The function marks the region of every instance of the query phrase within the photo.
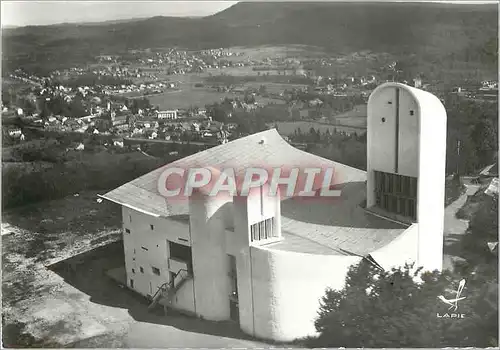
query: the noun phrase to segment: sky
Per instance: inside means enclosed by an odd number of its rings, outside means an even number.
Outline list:
[[[61,23],[88,22],[99,22],[113,20],[136,18],[144,18],[156,16],[207,16],[223,10],[236,3],[236,1],[120,1],[77,1],[73,0],[65,1],[7,1],[1,0],[1,21],[2,27],[9,26],[42,25]]]
[[[146,18],[156,16],[207,16],[223,10],[233,5],[237,1],[212,1],[208,0],[198,1],[136,1],[132,0],[118,1],[107,0],[93,1],[88,0],[46,1],[33,0],[29,1],[9,1],[1,0],[1,21],[2,27],[11,26],[44,25],[60,23],[97,22],[135,18]],[[469,3],[482,3],[491,1],[474,0],[470,1],[450,1],[434,1],[438,2]]]

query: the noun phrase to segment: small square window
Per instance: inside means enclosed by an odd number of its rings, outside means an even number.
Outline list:
[[[151,230],[154,230],[154,225],[151,224],[150,226]]]
[[[412,117],[414,115],[414,111],[413,110],[409,110],[411,111],[409,112]]]
[[[143,267],[140,267],[140,272],[143,273],[144,273],[144,271]]]
[[[160,270],[158,268],[154,267],[152,267],[152,270],[155,275],[160,275]]]
[[[126,233],[129,233],[130,235],[130,230],[129,229],[125,229]]]

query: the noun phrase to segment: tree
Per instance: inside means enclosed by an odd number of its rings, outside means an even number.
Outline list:
[[[469,277],[464,292],[467,296],[460,304],[460,313],[466,315],[464,319],[442,318],[437,317],[437,313],[443,314],[450,312],[445,304],[438,300],[437,296],[454,292],[461,277],[447,272],[441,273],[437,272],[421,274],[421,282],[415,278],[420,271],[407,266],[385,272],[365,259],[357,265],[350,268],[346,278],[346,286],[340,291],[328,289],[322,299],[315,326],[320,335],[316,338],[307,339],[308,346],[317,347],[399,347],[496,346],[498,340],[494,321],[498,326],[498,311],[486,305],[484,299],[484,280],[473,276]]]
[[[82,98],[77,95],[72,100],[69,105],[68,110],[69,108],[69,116],[79,118],[77,117],[81,117],[86,116],[86,112],[85,107],[84,107]]]
[[[498,149],[497,124],[490,119],[481,119],[473,128],[471,135],[471,139],[475,140],[477,156],[479,164],[482,166],[488,165],[492,160],[494,156]]]
[[[331,135],[330,130],[328,127],[326,130],[323,138],[325,142],[329,143],[331,139]]]
[[[244,97],[244,102],[248,104],[252,104],[255,103],[255,97],[251,94],[245,94]]]
[[[258,91],[260,95],[263,95],[267,93],[267,89],[266,85],[260,85],[259,89]],[[286,91],[285,89],[285,93],[286,95]]]
[[[36,112],[36,104],[27,98],[22,98],[18,100],[18,104],[20,108],[22,108],[25,115],[31,115]]]

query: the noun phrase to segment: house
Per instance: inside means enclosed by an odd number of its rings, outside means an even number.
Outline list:
[[[308,119],[310,115],[310,114],[308,109],[304,109],[299,111],[299,118],[302,119]]]
[[[422,86],[422,80],[420,76],[417,76],[417,77],[413,79],[415,89],[416,88],[421,88]]]
[[[128,124],[130,119],[132,118],[132,116],[131,112],[125,109],[121,109],[117,111],[112,110],[109,115],[109,121],[110,119],[111,125],[112,126],[117,126],[121,125]]]
[[[274,128],[232,141],[183,158],[125,184],[100,197],[121,205],[122,213],[125,266],[120,268],[126,279],[122,283],[132,290],[151,299],[151,309],[159,304],[214,321],[233,320],[246,333],[259,338],[285,341],[316,334],[314,324],[320,300],[327,288],[342,289],[349,267],[365,260],[384,270],[410,263],[427,271],[442,270],[446,140],[446,112],[439,99],[429,93],[398,83],[386,83],[374,90],[368,103],[367,171],[363,171],[298,150],[284,140]],[[231,168],[237,175],[256,164],[263,164],[269,169],[281,168],[285,165],[333,169],[340,197],[322,197],[322,201],[303,199],[280,190],[273,194],[269,193],[267,184],[256,187],[254,195],[212,197],[203,188],[190,196],[171,199],[159,184],[166,184],[170,170],[209,167],[215,176],[221,174],[220,169]],[[331,186],[317,184],[315,193]]]
[[[113,146],[121,148],[125,147],[124,146],[124,142],[122,138],[116,138],[118,139],[113,139],[112,142],[113,142]]]
[[[19,128],[9,128],[11,129],[7,129],[7,131],[8,135],[12,138],[17,138],[21,137],[22,133],[21,129]]]
[[[493,178],[490,182],[489,186],[487,188],[484,192],[486,195],[493,197],[498,196],[498,178]]]
[[[479,179],[489,179],[493,178],[498,177],[498,163],[496,162],[492,164],[487,166],[480,171],[479,174]]]
[[[160,119],[167,119],[171,120],[179,118],[178,117],[178,110],[166,110],[164,111],[157,111],[157,118]]]

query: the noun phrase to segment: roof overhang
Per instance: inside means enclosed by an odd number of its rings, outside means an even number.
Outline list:
[[[109,201],[123,206],[133,210],[139,212],[155,217],[160,217],[160,215],[138,208],[124,202],[108,197],[105,195],[101,195],[97,194],[98,197]]]

